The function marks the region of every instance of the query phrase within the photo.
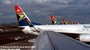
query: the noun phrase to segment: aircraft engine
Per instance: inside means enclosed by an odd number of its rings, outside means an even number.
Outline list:
[[[79,38],[80,41],[85,42],[90,42],[90,35],[80,35]]]

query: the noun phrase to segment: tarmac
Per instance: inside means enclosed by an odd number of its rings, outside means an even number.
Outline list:
[[[1,29],[3,29],[3,31],[0,31],[0,48],[3,46],[33,46],[34,41],[35,43],[35,38],[37,38],[37,36],[23,33],[19,28],[15,27],[13,28],[0,28]],[[17,40],[15,40],[16,37],[21,37]],[[86,43],[89,44],[90,44],[90,43]],[[34,40],[33,41],[33,39],[34,39]],[[22,48],[22,50],[23,50],[23,49]],[[28,50],[28,49],[27,48],[27,50]]]
[[[24,34],[21,30],[17,29],[7,29],[7,31],[4,30],[3,32],[0,32],[0,46],[32,46],[34,44],[32,42],[28,42],[28,40],[35,38],[34,39],[38,36],[28,34]],[[18,39],[15,38],[18,37]]]

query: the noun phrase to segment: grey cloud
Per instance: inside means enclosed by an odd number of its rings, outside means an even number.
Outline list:
[[[2,13],[0,13],[0,16],[4,14]]]
[[[1,7],[0,8],[0,13],[3,13],[3,15],[1,14],[0,16],[4,16],[2,17],[7,18],[6,16],[8,16],[8,19],[10,15],[10,20],[12,16],[12,20],[14,16],[15,18],[15,15],[14,8],[13,8],[15,4],[19,4],[21,7],[26,13],[29,17],[30,18],[35,21],[39,21],[35,19],[38,18],[36,19],[41,19],[41,21],[46,18],[50,18],[47,16],[52,15],[54,15],[59,17],[60,16],[68,17],[72,16],[70,17],[79,16],[89,16],[90,10],[89,12],[90,6],[90,1],[88,0],[0,0],[2,2],[0,2],[1,5],[0,5]],[[4,5],[5,6],[1,6],[2,5]]]
[[[51,4],[51,3],[55,4],[59,3],[57,4],[89,4],[90,2],[90,0],[1,0],[1,3],[6,4],[17,4],[15,3],[20,4],[24,4],[29,3],[27,4],[35,3],[33,4],[37,3],[42,4],[46,3]]]

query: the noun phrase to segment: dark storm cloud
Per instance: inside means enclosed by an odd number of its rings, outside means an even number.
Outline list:
[[[25,4],[29,3],[29,4],[33,3],[36,4],[34,3],[44,4],[48,3],[49,4],[53,3],[54,4],[59,4],[57,3],[62,4],[90,4],[90,0],[0,0],[1,2],[0,3],[5,4],[10,4],[8,5],[17,4]]]
[[[89,14],[90,14],[90,10],[89,10],[90,9],[90,0],[0,0],[0,18],[8,18],[8,19],[12,19],[15,18],[16,16],[15,16],[15,12],[14,12],[14,5],[19,4],[29,17],[29,18],[31,18],[31,20],[33,20],[33,21],[38,21],[39,23],[40,21],[42,21],[43,19],[45,19],[45,18],[48,20],[49,20],[49,17],[50,15],[54,15],[59,17],[59,16],[64,16],[64,17],[74,17],[74,16],[90,16]],[[36,18],[38,19],[36,20]],[[38,20],[40,20],[39,22]],[[16,21],[16,18],[15,21]],[[78,17],[77,18],[78,18]]]

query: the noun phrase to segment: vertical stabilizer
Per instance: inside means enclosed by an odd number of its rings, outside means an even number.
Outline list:
[[[15,11],[16,13],[19,26],[28,26],[32,27],[33,26],[30,20],[24,12],[20,7],[19,5],[15,5]]]
[[[67,20],[64,18],[62,24],[68,24]]]
[[[20,7],[19,5],[15,5],[15,11],[16,13],[19,26],[19,28],[22,28],[22,30],[25,34],[30,33],[28,34],[40,35],[37,33],[38,31],[32,24],[30,20],[24,12]]]
[[[58,25],[59,23],[59,22],[54,16],[50,16],[50,18],[52,22],[53,25]]]

